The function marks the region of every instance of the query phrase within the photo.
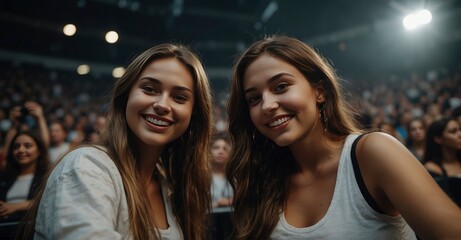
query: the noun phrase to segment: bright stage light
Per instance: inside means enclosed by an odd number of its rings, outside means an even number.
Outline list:
[[[63,27],[63,33],[67,36],[72,36],[76,33],[76,29],[77,30],[75,25],[71,24],[68,24]]]
[[[117,33],[118,32],[112,31],[110,31],[106,33],[105,38],[108,43],[113,43],[117,42],[119,37]]]
[[[86,64],[81,64],[83,65],[79,65],[77,68],[77,73],[80,75],[85,75],[89,73],[90,71],[90,66]]]
[[[119,78],[124,74],[125,70],[125,68],[121,67],[116,67],[118,68],[114,68],[112,72],[112,76],[115,78]]]
[[[414,13],[406,16],[403,20],[403,25],[406,29],[411,30],[415,29],[423,25],[430,23],[432,19],[432,15],[431,12],[426,9],[424,9]]]

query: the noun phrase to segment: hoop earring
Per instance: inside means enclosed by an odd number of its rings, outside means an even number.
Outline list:
[[[255,145],[259,147],[263,147],[267,145],[268,141],[268,139],[264,137],[264,142],[259,141],[259,143],[256,134],[256,129],[254,129],[252,136],[253,141]],[[260,139],[262,138],[260,137],[259,137]]]

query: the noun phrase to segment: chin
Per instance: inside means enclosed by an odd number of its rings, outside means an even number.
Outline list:
[[[273,143],[280,147],[286,147],[292,144],[292,141],[288,139],[274,139],[271,141],[275,142]]]

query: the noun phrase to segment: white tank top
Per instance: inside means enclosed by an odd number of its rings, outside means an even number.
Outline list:
[[[361,191],[355,176],[353,164],[351,160],[351,150],[353,142],[359,136],[354,134],[347,137],[340,157],[335,188],[331,203],[325,215],[320,221],[313,225],[305,228],[297,228],[288,224],[283,213],[280,215],[280,219],[271,235],[271,239],[277,240],[319,239],[349,239],[354,240],[367,239],[417,239],[414,232],[400,215],[394,217],[382,214],[373,209],[366,200]]]

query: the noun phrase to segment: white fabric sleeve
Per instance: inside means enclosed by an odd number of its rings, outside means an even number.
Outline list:
[[[82,148],[70,153],[58,165],[54,170],[47,182],[45,191],[40,202],[35,229],[36,230],[35,239],[58,239],[62,240],[87,239],[122,239],[122,235],[116,231],[117,219],[121,199],[124,194],[123,187],[119,173],[115,166],[105,153],[94,148]]]

